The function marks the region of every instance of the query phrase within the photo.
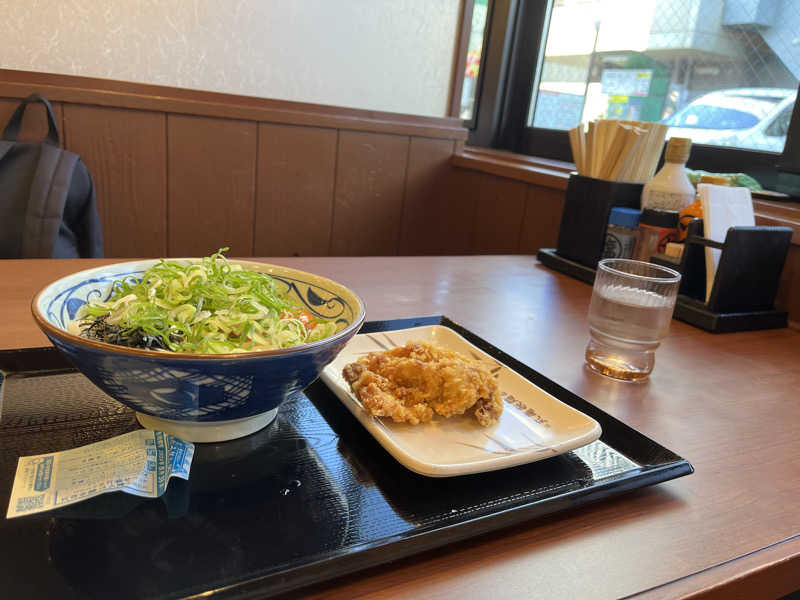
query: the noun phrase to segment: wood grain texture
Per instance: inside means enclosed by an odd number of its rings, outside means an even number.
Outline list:
[[[463,207],[454,191],[453,170],[450,160],[454,150],[454,143],[450,140],[439,140],[413,137],[410,142],[408,168],[399,252],[406,255],[425,254],[452,254],[467,247],[456,240],[467,240],[472,228],[471,213],[465,218]]]
[[[67,75],[61,75],[0,69],[0,97],[23,98],[34,92],[42,93],[50,100],[72,103],[153,111],[161,111],[192,115],[333,128],[357,129],[382,133],[436,137],[465,140],[468,134],[460,119],[452,117],[430,117],[287,101],[111,80]]]
[[[519,250],[522,254],[534,254],[541,248],[546,247],[550,248],[556,245],[564,204],[564,193],[559,190],[528,184]]]
[[[28,106],[25,111],[18,141],[41,141],[47,136],[48,126],[45,108],[42,104],[37,103]],[[20,102],[20,98],[0,98],[0,138],[2,133]],[[51,102],[54,114],[61,139],[61,147],[64,147],[63,114],[61,102]]]
[[[789,249],[782,273],[776,296],[775,304],[776,308],[787,311],[789,320],[795,326],[800,328],[800,246],[791,245]]]
[[[291,256],[325,256],[329,252],[333,207],[334,183],[337,146],[337,130],[268,124],[259,124],[259,139],[254,251],[256,255]]]
[[[170,256],[204,256],[226,246],[230,248],[229,255],[251,256],[253,251],[253,233],[257,136],[257,124],[250,122],[175,115],[168,115],[168,252]]]
[[[442,224],[441,239],[437,241],[443,255],[464,255],[473,253],[473,234],[476,223],[476,213],[480,197],[481,183],[484,177],[482,173],[464,170],[451,166],[446,191],[438,209],[444,213],[439,215]]]
[[[754,197],[753,202],[756,225],[784,226],[789,227],[793,230],[792,243],[797,246],[800,246],[800,203],[787,201],[782,202],[761,200]]]
[[[772,598],[782,600],[797,600],[800,595],[797,578],[800,568],[800,536],[781,542],[750,555],[738,558],[707,570],[646,591],[631,597],[637,600],[666,600],[676,598],[688,600],[709,600],[756,599]]]
[[[167,253],[166,152],[166,116],[162,113],[157,113],[68,104],[64,108],[65,140],[67,149],[78,154],[87,166],[95,183],[99,210],[103,226],[105,253],[106,257],[161,257]]]
[[[647,384],[624,384],[590,373],[583,366],[591,286],[541,267],[531,256],[474,256],[466,257],[379,257],[271,258],[263,260],[321,274],[351,287],[364,299],[371,320],[443,313],[514,357],[692,462],[697,471],[692,475],[497,532],[349,576],[293,595],[308,598],[490,598],[497,600],[524,598],[619,598],[642,593],[644,598],[769,598],[800,587],[800,513],[796,500],[800,495],[800,331],[788,329],[713,335],[675,320],[657,353],[655,369]],[[41,286],[61,276],[110,261],[94,260],[0,260],[0,293],[4,299],[5,326],[0,331],[0,348],[48,345],[30,317],[30,298]]]
[[[346,256],[361,255],[397,255],[402,214],[409,147],[409,137],[347,131],[340,131],[339,136],[336,181],[335,203],[330,254]]]
[[[519,251],[527,191],[526,183],[485,174],[477,188],[478,196],[472,240],[472,252],[476,254],[492,254],[515,253]]]
[[[552,164],[548,165],[526,160],[512,160],[507,157],[493,153],[478,152],[463,150],[453,156],[452,162],[455,166],[466,168],[501,177],[556,189],[566,190],[568,179],[568,172],[560,166]]]
[[[549,170],[568,174],[576,169],[574,163],[560,160],[522,154],[507,150],[473,146],[463,146],[457,154],[461,157],[468,157],[476,160],[481,159],[488,159],[506,163],[511,166],[520,165],[534,167],[538,167]]]

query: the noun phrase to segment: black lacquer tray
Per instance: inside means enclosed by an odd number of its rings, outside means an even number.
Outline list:
[[[422,325],[440,324],[448,327],[550,393],[597,420],[604,430],[600,440],[575,451],[531,464],[488,473],[440,479],[417,475],[397,463],[368,433],[319,379],[300,398],[281,407],[277,419],[265,429],[243,439],[218,444],[198,444],[189,482],[173,479],[162,499],[144,499],[121,493],[108,494],[48,513],[2,521],[0,528],[0,579],[5,597],[114,598],[179,598],[214,590],[215,597],[262,597],[285,592],[576,506],[691,473],[691,464],[442,316],[366,323],[361,332],[387,331]],[[115,436],[139,427],[133,412],[107,397],[50,348],[0,352],[2,416],[0,423],[0,509],[6,510],[18,457],[67,449]]]

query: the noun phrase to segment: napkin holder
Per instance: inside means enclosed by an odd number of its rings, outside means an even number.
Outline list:
[[[720,243],[703,237],[703,221],[695,218],[688,225],[687,236],[679,269],[682,276],[674,317],[706,330],[714,332],[728,332],[786,327],[788,314],[773,307],[782,271],[792,238],[792,230],[787,227],[759,226],[730,227],[724,242]],[[705,247],[720,249],[721,253],[710,296],[706,303],[706,270]]]

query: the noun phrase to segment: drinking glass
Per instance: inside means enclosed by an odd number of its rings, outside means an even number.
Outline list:
[[[604,259],[598,263],[589,312],[590,339],[585,352],[587,365],[597,372],[617,380],[634,381],[646,379],[653,370],[656,349],[669,330],[681,275],[673,269],[650,263],[626,259]]]

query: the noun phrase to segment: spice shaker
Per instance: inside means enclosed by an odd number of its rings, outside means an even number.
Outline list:
[[[609,223],[606,236],[603,258],[631,258],[633,254],[641,211],[636,209],[624,207],[612,207],[610,212]]]
[[[633,255],[634,259],[648,262],[652,255],[664,252],[667,243],[677,239],[677,229],[679,215],[678,211],[670,210],[646,209],[642,211],[639,223],[636,244]]]

